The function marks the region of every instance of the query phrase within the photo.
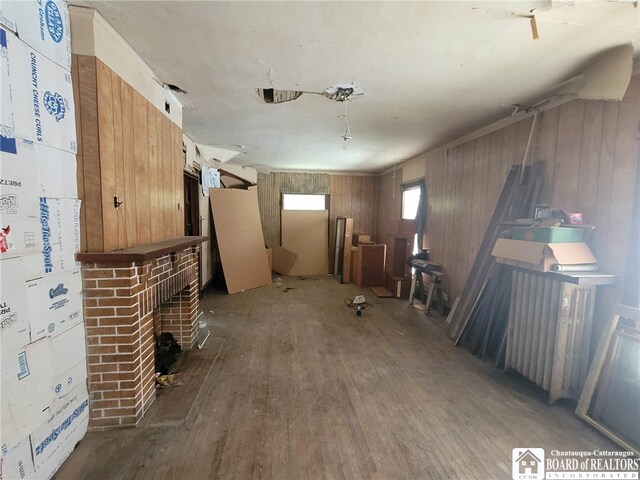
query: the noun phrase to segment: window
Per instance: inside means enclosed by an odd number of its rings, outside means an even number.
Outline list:
[[[418,207],[420,200],[420,186],[414,186],[403,189],[402,204],[402,219],[415,219],[417,213]]]
[[[422,180],[408,184],[402,185],[402,219],[415,219],[417,214],[420,201],[421,191],[420,184]],[[412,253],[415,255],[418,251],[417,233],[414,237],[413,248]]]
[[[326,210],[326,195],[306,194],[283,194],[283,203],[282,210]]]

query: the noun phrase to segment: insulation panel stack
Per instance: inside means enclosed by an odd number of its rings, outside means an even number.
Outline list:
[[[71,56],[68,7],[62,0],[14,1],[3,0],[0,9],[0,31],[2,91],[0,146],[0,329],[1,380],[0,389],[1,423],[1,468],[3,478],[51,478],[86,432],[88,423],[88,404],[85,333],[83,313],[81,272],[74,255],[80,248],[80,202],[77,198],[75,113],[71,75]]]

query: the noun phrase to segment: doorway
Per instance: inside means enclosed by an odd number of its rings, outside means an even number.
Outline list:
[[[199,200],[199,184],[198,177],[186,172],[184,174],[184,196],[185,236],[200,236],[200,223]]]

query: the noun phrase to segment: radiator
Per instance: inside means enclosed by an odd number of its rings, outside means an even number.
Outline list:
[[[596,290],[594,285],[579,285],[563,282],[541,273],[528,271],[514,270],[512,274],[512,286],[506,349],[505,370],[514,370],[537,384],[549,393],[549,404],[553,404],[559,398],[578,399],[589,368],[589,357]]]

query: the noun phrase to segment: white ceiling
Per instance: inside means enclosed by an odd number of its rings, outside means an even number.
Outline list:
[[[589,58],[609,48],[631,42],[637,55],[640,47],[640,9],[627,2],[585,2],[557,3],[534,1],[504,2],[214,2],[95,1],[78,3],[95,7],[157,74],[158,79],[188,91],[188,95],[177,95],[184,105],[183,130],[197,143],[233,148],[242,144],[246,151],[230,162],[245,165],[268,165],[277,169],[354,171],[379,171],[396,161],[406,160],[495,120],[508,116],[517,104],[527,104],[553,93],[554,86],[579,72]],[[303,95],[292,103],[266,104],[256,96],[255,88],[271,88],[320,92],[333,84],[355,82],[366,94],[348,104],[352,139],[343,150],[344,105],[317,95]],[[535,8],[540,39],[534,42],[528,18],[514,13],[526,13]]]

